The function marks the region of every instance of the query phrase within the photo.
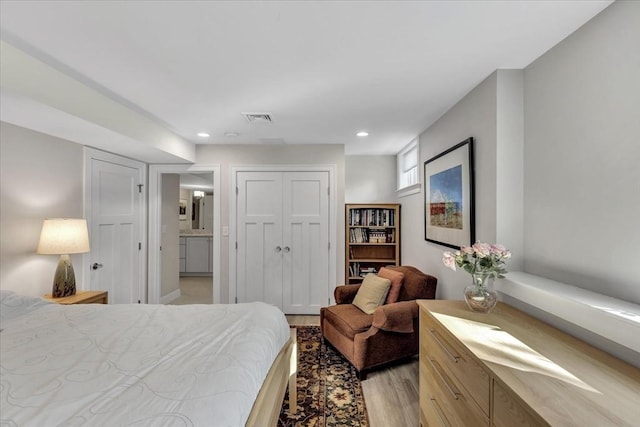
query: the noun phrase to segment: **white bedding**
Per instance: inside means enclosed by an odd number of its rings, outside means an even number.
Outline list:
[[[283,313],[277,308],[264,304],[167,306],[161,305],[107,305],[97,304],[64,306],[2,290],[0,316],[0,418],[2,426],[114,426],[118,425],[155,426],[243,426],[270,366],[289,337],[289,328]]]

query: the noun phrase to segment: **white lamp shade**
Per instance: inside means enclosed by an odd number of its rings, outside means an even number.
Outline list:
[[[69,254],[90,252],[87,224],[85,219],[72,219],[60,218],[58,219],[45,219],[43,225],[39,243],[37,250],[37,254]]]

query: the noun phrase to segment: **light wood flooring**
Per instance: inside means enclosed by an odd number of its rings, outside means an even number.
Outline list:
[[[418,362],[417,358],[407,363],[390,367],[369,373],[366,380],[362,381],[363,393],[371,427],[410,427],[419,425],[419,409]],[[181,297],[171,302],[171,304],[201,304],[212,303],[212,286],[210,277],[202,278],[184,277],[180,279]],[[286,315],[287,321],[292,325],[319,325],[319,316]]]

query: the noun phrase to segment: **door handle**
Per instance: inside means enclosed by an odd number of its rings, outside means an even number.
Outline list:
[[[279,246],[276,246],[275,251],[276,253],[280,253],[282,250],[283,249]]]
[[[93,263],[91,267],[93,271],[94,270],[98,270],[96,269],[100,268],[104,266],[100,263],[94,262],[96,263]]]
[[[284,252],[286,253],[290,252],[290,248],[289,246],[285,246],[284,248]]]

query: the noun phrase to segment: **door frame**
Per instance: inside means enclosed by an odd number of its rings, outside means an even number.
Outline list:
[[[229,303],[237,303],[237,258],[236,254],[237,236],[237,173],[242,172],[328,172],[329,176],[329,280],[327,292],[329,306],[332,299],[332,291],[336,286],[336,275],[337,237],[335,233],[337,222],[337,205],[336,164],[318,165],[284,164],[280,165],[230,165],[231,175],[229,213],[230,228],[229,233],[229,280],[228,287]]]
[[[221,246],[220,207],[220,164],[183,164],[179,165],[155,164],[149,167],[149,240],[148,273],[148,303],[155,304],[160,304],[161,280],[161,255],[160,251],[161,231],[162,173],[195,173],[210,172],[213,176],[213,281],[213,304],[221,303],[220,267],[221,263],[221,255],[220,250]]]
[[[147,201],[145,192],[147,181],[147,164],[142,162],[86,146],[84,148],[84,178],[83,182],[84,200],[83,212],[84,216],[87,221],[88,229],[92,230],[92,160],[97,160],[132,167],[140,170],[141,172],[139,177],[142,191],[141,203],[139,215],[140,227],[140,231],[139,242],[142,242],[141,248],[138,252],[139,273],[138,282],[138,291],[140,302],[147,303],[147,292],[146,279],[147,271],[144,260],[147,259],[147,249],[146,245],[147,239]],[[82,255],[82,272],[83,282],[82,289],[91,290],[90,281],[90,271],[91,253],[89,252]]]

